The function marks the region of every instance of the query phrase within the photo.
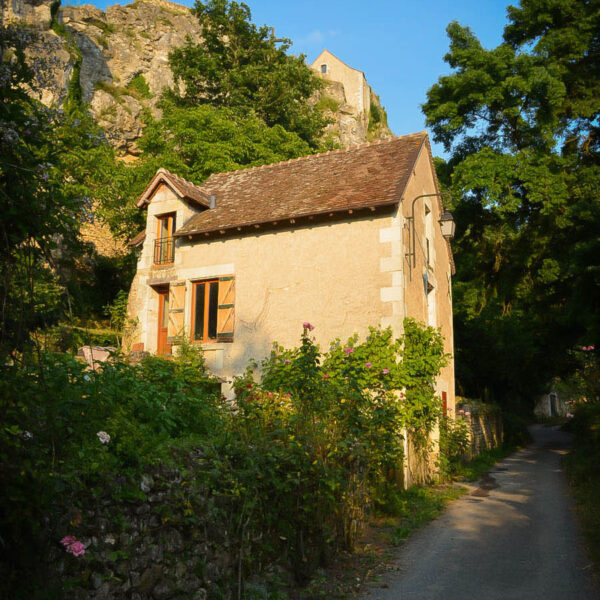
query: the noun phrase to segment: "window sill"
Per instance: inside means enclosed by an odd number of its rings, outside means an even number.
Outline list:
[[[216,341],[192,341],[192,345],[199,346],[203,350],[212,351],[221,349],[225,349],[231,345],[234,341],[220,341],[214,340]]]

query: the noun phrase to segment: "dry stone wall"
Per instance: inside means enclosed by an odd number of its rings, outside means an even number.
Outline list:
[[[69,597],[93,600],[165,600],[169,599],[202,600],[209,598],[230,598],[235,585],[239,560],[227,519],[228,507],[227,500],[210,494],[208,487],[196,484],[205,463],[202,448],[187,452],[187,471],[162,466],[134,480],[118,475],[107,489],[92,499],[86,498],[82,507],[68,511],[53,533],[54,540],[45,540],[49,547],[47,570],[54,589],[69,591]],[[73,557],[58,541],[67,535],[73,536],[85,545],[85,555]]]
[[[470,446],[466,456],[467,460],[479,455],[482,451],[498,447],[503,441],[504,437],[502,416],[500,409],[478,402],[470,401],[459,401],[458,398],[456,407],[457,411],[464,411],[465,414],[470,413],[467,418],[470,425]]]

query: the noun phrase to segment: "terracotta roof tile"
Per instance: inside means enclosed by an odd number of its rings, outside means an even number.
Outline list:
[[[146,232],[147,231],[143,230],[140,232],[130,240],[129,241],[127,245],[130,247],[135,247],[140,245],[145,239],[146,235]]]
[[[398,203],[401,199],[423,144],[428,145],[426,132],[414,134],[315,155],[264,166],[212,175],[199,189],[207,196],[216,195],[216,207],[197,214],[178,230],[176,236],[192,235],[305,216]]]
[[[157,172],[138,199],[136,204],[140,207],[145,206],[150,200],[151,196],[158,184],[165,181],[171,185],[180,196],[182,198],[200,205],[204,207],[209,207],[210,203],[210,198],[200,187],[170,172],[161,167]]]

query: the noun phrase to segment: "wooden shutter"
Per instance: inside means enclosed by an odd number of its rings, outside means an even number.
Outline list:
[[[180,342],[183,334],[184,326],[185,287],[185,281],[171,283],[169,293],[169,308],[168,331],[168,341],[170,344]]]
[[[234,324],[235,316],[234,310],[235,300],[235,280],[233,276],[219,277],[218,301],[217,324],[217,341],[233,341]]]

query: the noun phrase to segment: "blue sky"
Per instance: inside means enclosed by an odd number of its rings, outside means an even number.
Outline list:
[[[291,38],[293,42],[291,50],[294,54],[305,53],[310,64],[325,47],[347,64],[364,72],[368,82],[379,96],[387,111],[390,127],[397,136],[423,130],[426,126],[419,106],[425,101],[428,88],[442,75],[450,71],[442,58],[449,48],[445,29],[448,23],[456,19],[461,25],[469,25],[485,47],[494,47],[500,43],[509,0],[370,0],[247,0],[254,22],[275,27],[276,35]],[[113,1],[99,0],[92,3],[101,8],[117,3]],[[443,154],[442,147],[434,144],[434,154]],[[194,3],[186,0],[180,3],[190,6]],[[67,4],[78,4],[78,0],[69,0]]]

